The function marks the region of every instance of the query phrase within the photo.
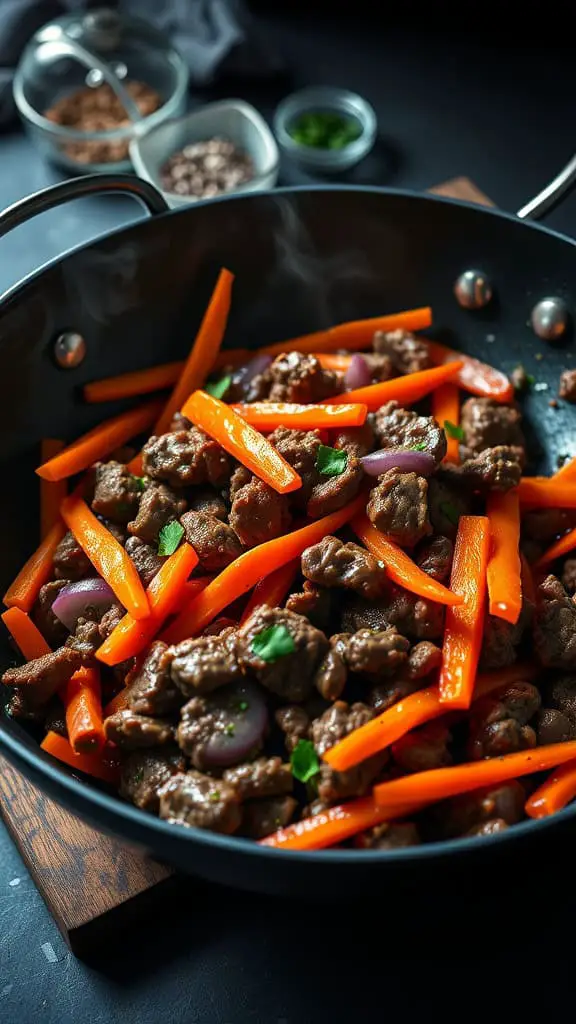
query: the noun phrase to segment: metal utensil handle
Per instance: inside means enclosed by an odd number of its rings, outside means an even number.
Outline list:
[[[43,189],[12,204],[0,213],[0,237],[5,235],[37,214],[50,210],[72,199],[91,196],[104,193],[118,193],[132,196],[140,201],[150,216],[166,212],[169,208],[161,194],[153,185],[133,175],[125,174],[94,174],[71,179]]]
[[[576,182],[576,153],[556,177],[538,194],[517,212],[517,216],[522,219],[538,219],[555,206],[572,188]]]

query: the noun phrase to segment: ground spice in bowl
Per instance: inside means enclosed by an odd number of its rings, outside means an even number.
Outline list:
[[[170,156],[161,168],[160,175],[161,185],[164,190],[182,196],[190,196],[206,198],[229,191],[252,179],[254,175],[254,167],[253,162],[246,152],[230,141],[223,138],[214,137],[209,139],[189,144]]]

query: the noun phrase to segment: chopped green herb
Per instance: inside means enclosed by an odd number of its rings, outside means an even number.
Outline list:
[[[220,799],[220,791],[216,789],[216,790],[211,791],[209,795],[209,800],[214,803],[219,801]]]
[[[247,710],[249,705],[247,701],[240,701],[238,705],[238,710],[242,712],[246,711]]]
[[[204,389],[210,395],[218,399],[222,399],[231,384],[231,376],[227,375],[216,381],[206,383]]]
[[[532,374],[528,374],[527,372],[526,376],[526,380],[528,385],[530,386],[534,386],[536,382],[536,377]]]
[[[445,517],[454,525],[458,525],[459,518],[459,514],[457,509],[452,503],[448,502],[442,502],[439,506],[440,510]]]
[[[135,784],[139,784],[143,780],[144,774],[143,769],[139,769],[134,773],[133,777],[133,781]]]
[[[235,725],[232,721],[226,725],[224,730],[227,736],[234,736],[235,734]]]
[[[321,474],[328,476],[339,476],[346,470],[348,458],[347,452],[320,444],[318,449],[316,463],[316,467]]]
[[[319,772],[319,760],[314,745],[310,740],[300,739],[292,752],[290,761],[292,773],[300,782],[307,783]]]
[[[293,637],[285,625],[281,624],[276,624],[268,627],[254,637],[252,644],[252,652],[266,662],[272,663],[284,656],[294,652],[296,647]]]
[[[161,556],[167,556],[171,555],[176,551],[185,532],[183,526],[175,520],[163,526],[159,533],[158,546],[158,554]]]
[[[144,477],[132,475],[132,478],[140,491],[144,491],[146,484],[145,478]]]
[[[463,428],[454,424],[448,420],[444,420],[444,429],[449,438],[455,439],[460,441],[464,439],[464,432]]]
[[[420,442],[416,444],[411,446],[411,450],[418,451],[424,451],[428,448],[425,442]]]
[[[301,114],[288,128],[289,135],[298,145],[326,149],[341,149],[357,139],[361,133],[361,128],[359,123],[355,118],[343,115],[334,111],[309,111]]]

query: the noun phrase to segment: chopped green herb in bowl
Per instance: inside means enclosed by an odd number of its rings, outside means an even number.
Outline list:
[[[300,145],[315,148],[338,150],[342,149],[359,138],[362,132],[361,126],[355,118],[333,111],[325,111],[320,110],[301,113],[288,127],[288,133],[294,141]]]

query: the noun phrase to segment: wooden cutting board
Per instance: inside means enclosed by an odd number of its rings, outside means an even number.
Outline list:
[[[144,914],[149,912],[154,900],[162,900],[167,881],[173,873],[170,869],[138,854],[118,841],[97,831],[60,806],[0,757],[0,812],[7,828],[63,936],[74,953],[81,954],[106,939],[106,935],[131,926]],[[495,205],[467,177],[459,177],[430,189],[434,193],[489,206]]]

